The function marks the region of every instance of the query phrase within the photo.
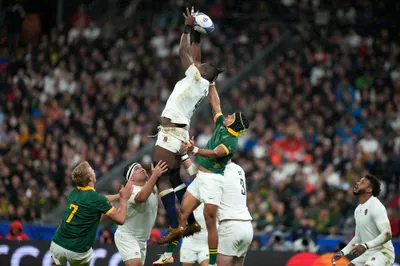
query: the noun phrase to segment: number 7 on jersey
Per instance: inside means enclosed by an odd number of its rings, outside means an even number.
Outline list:
[[[73,209],[71,213],[66,221],[67,223],[71,223],[70,222],[72,219],[74,215],[77,211],[78,209],[78,205],[72,204],[70,204],[69,209]]]

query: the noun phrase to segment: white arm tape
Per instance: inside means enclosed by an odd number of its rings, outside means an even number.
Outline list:
[[[186,170],[190,176],[193,176],[197,175],[198,171],[198,168],[193,164],[191,164]]]
[[[192,151],[193,154],[197,154],[199,150],[200,149],[196,146],[195,145]]]

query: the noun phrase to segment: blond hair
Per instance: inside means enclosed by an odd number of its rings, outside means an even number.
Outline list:
[[[92,173],[90,171],[91,167],[87,161],[83,161],[85,162],[81,162],[72,172],[72,177],[73,183],[74,181],[76,185],[82,187],[88,186],[90,179]]]

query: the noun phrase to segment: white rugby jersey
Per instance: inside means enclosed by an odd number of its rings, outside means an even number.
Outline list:
[[[238,165],[234,163],[227,163],[224,173],[224,190],[223,195],[218,212],[218,220],[221,221],[226,219],[253,220],[248,210],[247,205],[247,201],[246,196],[247,192],[246,187],[246,180],[244,170]]]
[[[189,237],[183,238],[182,247],[194,250],[200,250],[206,246],[208,247],[208,235],[204,216],[203,211],[204,213],[204,204],[200,204],[199,207],[196,208],[193,213],[197,222],[200,224],[201,228],[202,228],[200,232],[195,234],[194,235]]]
[[[379,199],[371,195],[371,198],[366,202],[362,204],[359,204],[355,210],[354,214],[356,225],[356,235],[360,238],[359,243],[365,243],[370,241],[374,239],[383,232],[378,229],[385,230],[385,225],[390,225],[386,209]],[[384,248],[393,253],[392,255],[394,256],[394,247],[392,241],[388,241],[381,246],[376,249]]]
[[[185,72],[186,77],[177,82],[175,86],[173,91],[168,99],[165,107],[161,115],[161,117],[169,118],[172,123],[190,125],[190,120],[196,109],[203,99],[208,95],[209,91],[209,83],[206,79],[202,78],[200,73],[196,66],[193,63]]]
[[[125,223],[117,228],[118,232],[133,236],[136,240],[141,241],[146,241],[149,239],[151,231],[155,222],[157,214],[158,204],[158,193],[155,187],[154,191],[145,202],[141,203],[135,203],[135,196],[141,191],[143,187],[137,186],[135,185],[131,196],[127,204],[127,215]]]

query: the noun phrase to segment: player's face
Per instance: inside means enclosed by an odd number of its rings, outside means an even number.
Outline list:
[[[134,181],[143,181],[147,180],[148,176],[146,170],[140,165],[138,165],[135,169],[133,175],[134,175],[133,178]]]
[[[224,121],[224,125],[227,126],[231,125],[234,121],[235,119],[235,115],[233,114],[231,114],[227,116]]]
[[[367,192],[370,192],[370,183],[368,179],[363,177],[360,181],[356,183],[353,189],[353,194],[357,196],[364,194]]]

